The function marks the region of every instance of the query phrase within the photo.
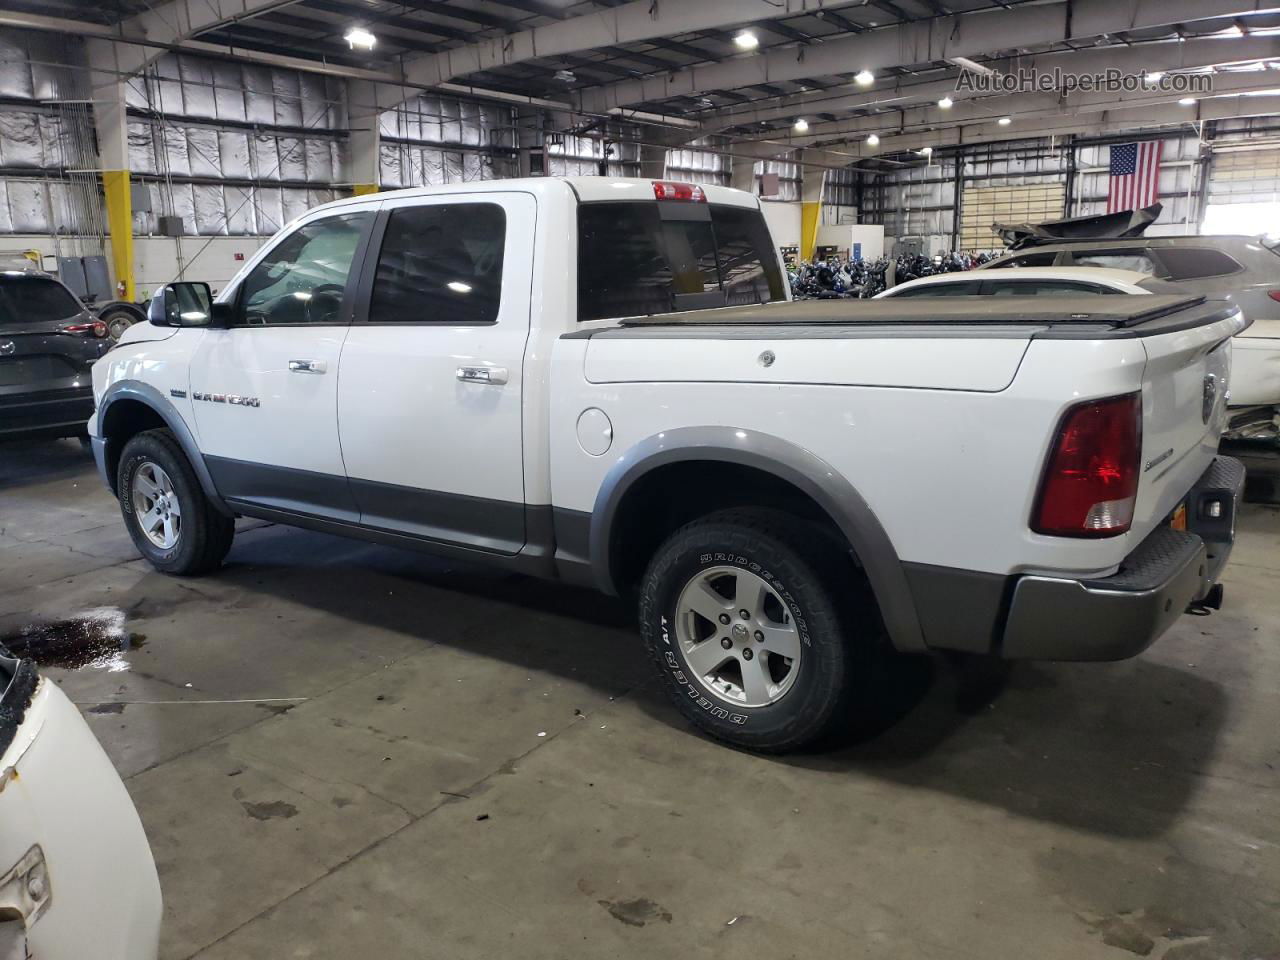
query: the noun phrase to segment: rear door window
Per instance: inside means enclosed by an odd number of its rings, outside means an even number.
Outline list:
[[[369,307],[369,322],[382,323],[484,324],[496,322],[500,306],[507,217],[501,205],[489,202],[408,205],[391,211],[380,250]]]
[[[1228,255],[1215,249],[1195,247],[1168,247],[1159,249],[1156,254],[1164,266],[1167,277],[1171,280],[1189,280],[1225,276],[1236,273],[1243,269],[1241,264]]]
[[[65,320],[75,317],[83,311],[83,306],[61,283],[45,277],[29,276],[7,276],[0,279],[0,327],[15,327],[35,323]]]
[[[771,302],[785,298],[782,276],[762,214],[756,209],[717,205],[629,201],[581,204],[578,209],[578,320],[584,321],[627,316],[664,314],[686,309]]]

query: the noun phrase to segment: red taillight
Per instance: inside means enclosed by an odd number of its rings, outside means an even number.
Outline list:
[[[105,338],[109,332],[107,325],[102,321],[98,320],[90,323],[74,324],[68,325],[61,328],[63,333],[70,333],[90,335],[100,338]]]
[[[1053,536],[1104,537],[1126,533],[1132,522],[1140,469],[1142,400],[1139,393],[1079,403],[1068,410],[1061,423],[1045,470],[1031,528],[1036,532]]]
[[[706,195],[701,187],[690,183],[667,181],[653,181],[653,187],[655,198],[659,200],[679,200],[706,203]]]
[[[1280,290],[1268,290],[1268,295],[1272,300],[1280,301]]]

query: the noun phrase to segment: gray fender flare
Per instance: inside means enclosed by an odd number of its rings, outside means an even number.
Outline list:
[[[142,403],[161,417],[184,451],[199,481],[203,491],[218,511],[228,516],[235,516],[218,493],[199,447],[188,425],[169,400],[151,385],[135,380],[123,380],[110,384],[98,405],[96,427],[103,440],[111,440],[102,433],[112,404],[125,399]],[[115,492],[115,477],[106,475],[107,484]]]
[[[888,536],[868,504],[847,479],[819,457],[804,448],[774,436],[750,430],[721,426],[677,428],[645,439],[628,450],[609,471],[600,486],[592,513],[589,538],[589,554],[597,585],[607,593],[617,594],[610,565],[610,543],[616,512],[632,485],[651,470],[674,462],[708,460],[748,466],[776,476],[803,491],[833,519],[863,565],[878,602],[887,631],[895,648],[901,651],[922,651],[927,649],[904,569]]]

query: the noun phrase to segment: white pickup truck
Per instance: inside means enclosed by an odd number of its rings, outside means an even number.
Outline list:
[[[94,367],[95,413],[89,425],[97,460],[139,550],[159,571],[207,573],[224,559],[238,514],[485,562],[637,598],[641,633],[665,685],[691,720],[719,738],[759,750],[792,750],[835,729],[859,700],[878,651],[963,650],[1014,658],[1110,660],[1139,653],[1190,606],[1215,607],[1222,597],[1215,579],[1230,550],[1243,468],[1215,452],[1225,416],[1230,338],[1245,325],[1234,305],[1194,297],[1010,298],[960,308],[937,301],[792,303],[757,198],[728,188],[634,179],[549,178],[445,185],[342,200],[308,212],[262,248],[215,300],[205,284],[175,283],[156,296],[150,316]]]

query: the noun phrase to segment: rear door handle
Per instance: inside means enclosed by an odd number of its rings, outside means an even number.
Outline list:
[[[288,361],[288,368],[290,372],[301,373],[322,374],[326,372],[327,368],[327,363],[323,360],[315,360],[298,359]]]
[[[457,368],[457,380],[462,381],[498,385],[507,384],[509,377],[509,371],[506,367],[483,366],[463,366]]]

